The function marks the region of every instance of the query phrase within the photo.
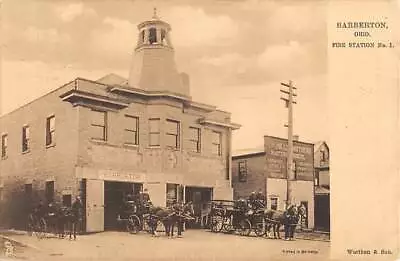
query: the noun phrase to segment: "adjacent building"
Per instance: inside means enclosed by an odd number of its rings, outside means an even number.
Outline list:
[[[287,139],[269,136],[264,136],[264,146],[262,149],[234,155],[232,161],[232,180],[235,199],[244,198],[248,198],[252,191],[257,192],[261,190],[267,198],[267,207],[276,210],[284,210],[286,206],[287,190],[287,155],[288,143]],[[310,229],[314,227],[314,144],[302,142],[296,138],[293,142],[293,152],[295,175],[295,179],[292,192],[297,205],[301,203],[305,205],[307,209],[307,218],[304,222],[304,226]]]
[[[329,148],[326,142],[320,141],[315,144],[314,153],[315,184],[315,229],[323,231],[330,231],[330,183],[329,160]]]
[[[81,195],[85,206],[85,228],[88,233],[116,227],[116,216],[124,195],[147,188],[154,204],[164,206],[175,199],[199,203],[197,212],[201,211],[201,202],[216,199],[232,200],[233,195],[231,171],[232,167],[231,156],[232,131],[239,128],[238,124],[232,123],[230,113],[219,110],[214,106],[195,102],[190,95],[189,77],[185,74],[178,72],[174,59],[174,48],[169,37],[171,26],[154,15],[151,20],[138,24],[139,38],[133,54],[131,70],[127,79],[111,74],[95,81],[78,78],[0,118],[1,150],[0,164],[2,215],[1,223],[16,227],[24,225],[29,207],[40,199],[70,205],[75,196]]]

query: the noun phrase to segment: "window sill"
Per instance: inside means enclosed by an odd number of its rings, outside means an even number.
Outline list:
[[[90,141],[94,143],[101,144],[106,144],[107,142],[108,141],[104,140],[92,138]]]
[[[124,143],[123,146],[127,148],[130,148],[135,149],[139,147],[139,144]]]
[[[6,154],[6,156],[2,156],[1,159],[1,160],[5,160],[9,158],[8,157]]]
[[[46,145],[46,149],[53,147],[57,146],[56,145],[55,143],[51,143],[51,144]]]
[[[22,151],[22,154],[26,154],[30,153],[30,149],[29,149],[25,151]]]
[[[155,145],[153,146],[149,146],[146,148],[151,149],[161,149],[161,146],[159,145]]]
[[[174,151],[180,151],[181,149],[180,148],[170,147],[166,147],[167,150]]]

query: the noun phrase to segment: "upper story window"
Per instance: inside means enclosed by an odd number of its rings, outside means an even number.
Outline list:
[[[107,139],[107,113],[104,111],[91,110],[91,115],[91,135],[92,139],[106,141]]]
[[[145,39],[145,32],[143,29],[140,34],[140,43],[144,43]]]
[[[150,44],[157,43],[157,32],[156,28],[150,28],[149,31],[149,42]]]
[[[8,144],[8,136],[7,134],[3,134],[1,137],[1,157],[3,158],[7,157],[7,156],[8,150],[7,152]]]
[[[193,127],[189,127],[190,137],[189,142],[190,140],[190,150],[194,152],[200,152],[201,150],[201,132],[200,128]]]
[[[165,29],[161,29],[161,42],[164,46],[165,45],[167,44],[166,39],[166,33]]]
[[[222,155],[221,140],[222,142],[222,134],[219,132],[213,131],[212,136],[212,153],[216,155]]]
[[[53,145],[55,142],[55,116],[51,116],[46,119],[46,146]]]
[[[149,119],[149,146],[160,146],[160,119],[158,118],[153,118]]]
[[[326,150],[321,150],[320,153],[320,161],[323,162],[327,162],[329,160],[328,153]]]
[[[30,130],[29,126],[24,126],[22,129],[22,152],[26,152],[29,151],[30,147]]]
[[[124,139],[126,144],[130,144],[137,145],[139,144],[139,126],[138,117],[131,116],[129,115],[125,115],[125,130],[124,135],[125,135]]]
[[[178,149],[180,144],[180,124],[178,121],[167,119],[166,124],[166,146],[170,148]]]
[[[247,163],[246,161],[242,161],[238,163],[238,177],[240,182],[246,182],[247,180]]]

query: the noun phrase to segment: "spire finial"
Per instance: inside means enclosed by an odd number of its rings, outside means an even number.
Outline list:
[[[153,9],[153,17],[154,19],[158,19],[157,13],[157,9],[155,6]]]

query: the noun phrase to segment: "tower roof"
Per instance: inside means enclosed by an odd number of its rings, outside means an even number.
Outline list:
[[[157,14],[157,9],[154,9],[152,19],[143,22],[138,25],[139,35],[137,45],[134,51],[131,64],[131,68],[128,82],[129,86],[148,91],[168,91],[186,96],[190,96],[189,84],[189,80],[187,75],[179,73],[175,62],[174,51],[171,41],[170,36],[171,27],[168,23],[161,20]]]

